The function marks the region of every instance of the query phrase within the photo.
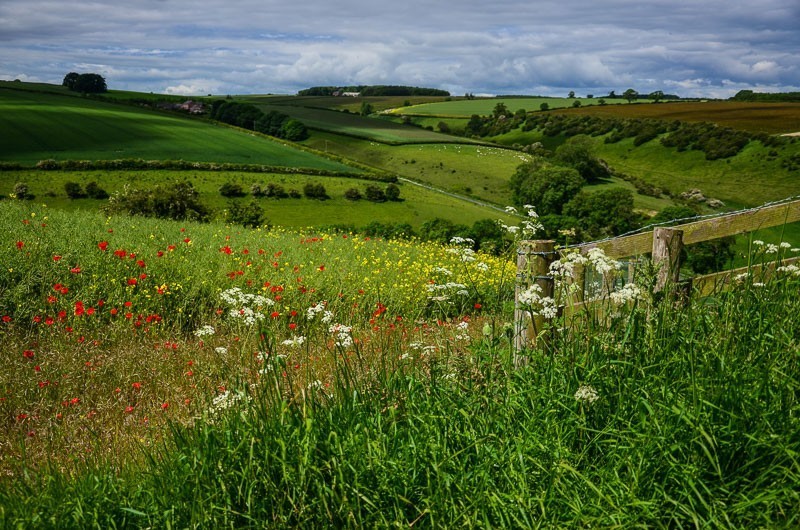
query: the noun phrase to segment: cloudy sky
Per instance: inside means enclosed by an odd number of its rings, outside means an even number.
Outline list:
[[[101,73],[111,89],[182,94],[289,93],[315,85],[396,84],[442,88],[452,93],[565,95],[572,89],[580,96],[634,88],[643,94],[657,89],[683,96],[727,97],[744,88],[771,91],[800,91],[800,0],[392,0],[127,0],[1,0],[0,5],[0,79],[59,83],[68,71]]]

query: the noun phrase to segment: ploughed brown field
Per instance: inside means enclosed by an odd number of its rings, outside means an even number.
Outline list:
[[[613,105],[594,105],[578,108],[554,110],[553,112],[587,115],[614,118],[646,118],[666,120],[678,120],[690,122],[711,122],[736,129],[773,134],[793,133],[800,131],[800,103],[779,103],[715,101],[711,102],[682,102],[653,104],[649,103]]]

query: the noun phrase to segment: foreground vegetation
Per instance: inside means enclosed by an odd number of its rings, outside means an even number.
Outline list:
[[[0,203],[0,259],[6,269],[0,279],[0,334],[3,338],[0,525],[14,527],[371,527],[375,526],[600,527],[793,527],[798,525],[800,426],[798,270],[787,266],[768,284],[756,275],[742,275],[738,289],[681,305],[648,294],[648,274],[602,312],[555,320],[541,332],[550,339],[513,357],[510,295],[515,271],[511,262],[474,253],[466,248],[371,240],[350,235],[299,234],[51,211],[26,204]],[[753,258],[795,256],[792,245],[753,244]],[[529,290],[521,308],[542,313],[544,302]]]

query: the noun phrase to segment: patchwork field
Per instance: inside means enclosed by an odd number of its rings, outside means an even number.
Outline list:
[[[505,105],[512,114],[519,109],[523,109],[529,112],[534,111],[539,111],[542,104],[546,103],[550,109],[571,108],[578,100],[582,105],[601,106],[598,102],[600,98],[560,98],[538,97],[498,97],[492,98],[460,99],[449,101],[422,104],[392,109],[390,114],[405,114],[419,116],[454,117],[469,118],[472,114],[485,115],[490,115],[497,104],[501,103]],[[627,101],[623,99],[605,99],[606,105],[627,105]]]

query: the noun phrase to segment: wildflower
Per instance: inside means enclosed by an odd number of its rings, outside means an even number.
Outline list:
[[[618,291],[613,291],[610,295],[612,302],[617,305],[622,305],[628,302],[641,299],[642,294],[640,288],[636,285],[632,283],[628,283],[623,288]]]
[[[228,349],[225,347],[220,346],[215,348],[215,352],[218,354],[223,355],[228,353]]]
[[[329,327],[329,333],[335,335],[335,345],[340,347],[347,348],[353,345],[353,339],[351,335],[352,327],[347,326],[340,324],[335,324]]]
[[[518,300],[520,307],[528,311],[533,316],[541,316],[548,319],[554,319],[557,315],[557,308],[553,298],[546,296],[542,296],[543,291],[540,285],[534,283],[530,286],[518,296]]]
[[[106,251],[108,247],[108,242],[106,241],[102,241],[97,244],[98,248],[103,251]]]
[[[593,387],[589,385],[581,385],[575,393],[574,397],[577,401],[589,403],[591,404],[599,399],[599,395]]]
[[[797,265],[791,264],[790,265],[782,266],[777,268],[777,271],[795,275],[796,276],[800,276],[800,269]]]
[[[24,242],[22,241],[17,241],[16,243],[16,247],[19,251],[20,250],[24,247]]]
[[[306,340],[304,336],[295,336],[290,339],[283,340],[281,344],[285,346],[293,347],[297,347],[302,346]]]
[[[213,326],[209,325],[204,325],[204,326],[194,331],[194,335],[197,337],[201,337],[213,335],[215,334],[215,330]]]

